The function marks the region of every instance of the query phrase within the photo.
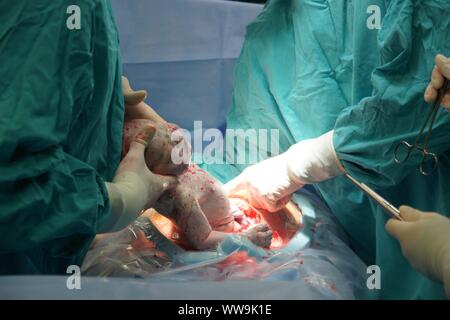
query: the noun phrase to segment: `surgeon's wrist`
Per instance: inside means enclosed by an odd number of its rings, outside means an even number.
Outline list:
[[[287,154],[281,155],[284,156],[284,161],[286,168],[286,173],[291,184],[291,185],[295,185],[298,189],[302,188],[305,184],[309,184],[308,183],[299,173],[298,175],[298,171],[292,168],[296,168],[290,164],[291,160],[290,159],[290,155]]]
[[[105,183],[110,201],[110,217],[102,228],[102,232],[111,232],[118,231],[124,228],[135,219],[146,206],[148,189],[140,176],[133,172],[129,171],[125,171],[116,176],[113,183]]]
[[[345,173],[345,170],[339,160],[335,151],[333,144],[333,129],[325,134],[317,138],[313,139],[304,140],[292,146],[285,154],[288,174],[291,179],[299,183],[308,184],[316,183],[338,176]]]

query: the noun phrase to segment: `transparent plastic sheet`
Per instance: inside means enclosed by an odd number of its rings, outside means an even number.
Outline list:
[[[163,236],[154,226],[142,220],[136,222],[126,230],[109,237],[105,243],[97,245],[88,253],[82,268],[84,274],[94,276],[129,276],[146,278],[147,281],[172,281],[176,282],[209,281],[230,281],[255,279],[263,281],[294,281],[305,288],[311,297],[327,299],[356,299],[364,289],[366,280],[366,266],[348,246],[346,237],[329,211],[317,197],[305,189],[293,197],[303,211],[304,227],[284,248],[273,250],[265,250],[254,245],[246,239],[236,234],[230,234],[218,247],[216,251],[195,252],[182,249]],[[135,249],[130,243],[140,230],[155,244],[155,248]]]

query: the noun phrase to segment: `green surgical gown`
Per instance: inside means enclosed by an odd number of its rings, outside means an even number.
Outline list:
[[[105,181],[111,181],[120,160],[121,142],[121,130],[123,122],[123,98],[121,90],[121,69],[117,35],[109,0],[54,1],[50,0],[16,0],[0,2],[0,274],[64,274],[69,265],[80,265],[93,238],[109,215],[108,196],[105,187]],[[67,8],[74,3],[80,8],[80,29],[69,29],[66,22],[73,12],[67,13]]]
[[[395,205],[407,204],[422,210],[438,212],[450,216],[450,116],[444,109],[440,109],[428,148],[439,155],[439,167],[432,175],[426,177],[419,174],[420,157],[415,153],[406,163],[399,165],[393,161],[393,148],[402,140],[413,142],[430,108],[423,100],[423,93],[428,83],[437,53],[450,55],[450,2],[446,0],[277,0],[269,2],[256,20],[248,26],[246,40],[237,65],[233,101],[228,117],[228,128],[278,128],[280,132],[280,151],[286,150],[290,145],[303,139],[314,138],[334,128],[334,145],[339,158],[347,171],[357,179],[370,185]],[[444,286],[426,278],[414,270],[402,254],[399,243],[385,232],[385,223],[389,217],[342,176],[316,185],[317,190],[332,210],[351,238],[351,244],[357,254],[369,265],[377,264],[381,271],[381,290],[367,290],[367,298],[398,299],[422,299],[445,298]],[[242,170],[244,165],[226,166],[209,167],[225,182]],[[381,16],[379,30],[376,19],[378,11]],[[259,150],[265,156],[266,150]]]

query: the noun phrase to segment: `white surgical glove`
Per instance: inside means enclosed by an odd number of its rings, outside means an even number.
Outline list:
[[[249,201],[252,206],[274,212],[283,208],[290,199],[292,193],[307,184],[312,184],[323,181],[341,174],[345,172],[338,159],[332,144],[333,130],[315,139],[304,140],[292,146],[284,153],[251,166],[247,168],[237,177],[225,185],[225,189],[229,195],[243,190],[246,192]]]
[[[153,137],[155,130],[151,125],[143,129],[136,137],[136,141],[133,141],[127,154],[120,163],[112,183],[106,183],[110,204],[110,215],[108,220],[99,232],[111,232],[120,230],[126,227],[138,217],[142,210],[154,206],[156,202],[165,191],[175,186],[177,182],[175,177],[162,176],[154,174],[149,170],[145,162],[144,153],[147,145]]]
[[[132,106],[136,105],[145,100],[147,96],[147,92],[144,90],[134,91],[131,87],[129,81],[126,77],[122,76],[122,89],[124,98],[124,102],[126,106]]]
[[[450,79],[450,59],[442,55],[437,55],[435,59],[435,66],[432,74],[430,83],[426,89],[424,97],[426,102],[434,102],[438,94],[439,89],[441,89],[444,83],[444,78]],[[445,108],[450,111],[450,92],[447,92],[443,99],[442,104]]]
[[[131,88],[128,78],[122,76],[122,89],[124,97],[125,111],[125,121],[130,121],[136,119],[149,119],[158,122],[163,123],[167,122],[157,114],[150,106],[145,103],[145,99],[147,98],[147,91],[143,90],[135,91]]]
[[[428,277],[434,280],[440,281],[444,283],[447,296],[450,297],[450,219],[437,213],[423,212],[403,205],[400,209],[400,214],[405,221],[401,221],[390,219],[386,225],[387,232],[399,240],[404,255],[410,262],[414,268]]]

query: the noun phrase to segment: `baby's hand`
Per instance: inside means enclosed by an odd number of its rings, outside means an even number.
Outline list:
[[[272,233],[273,233],[269,226],[267,224],[261,223],[262,224],[258,224],[253,227],[242,233],[242,235],[246,237],[253,243],[258,246],[265,248],[269,248],[271,244],[272,238]]]

